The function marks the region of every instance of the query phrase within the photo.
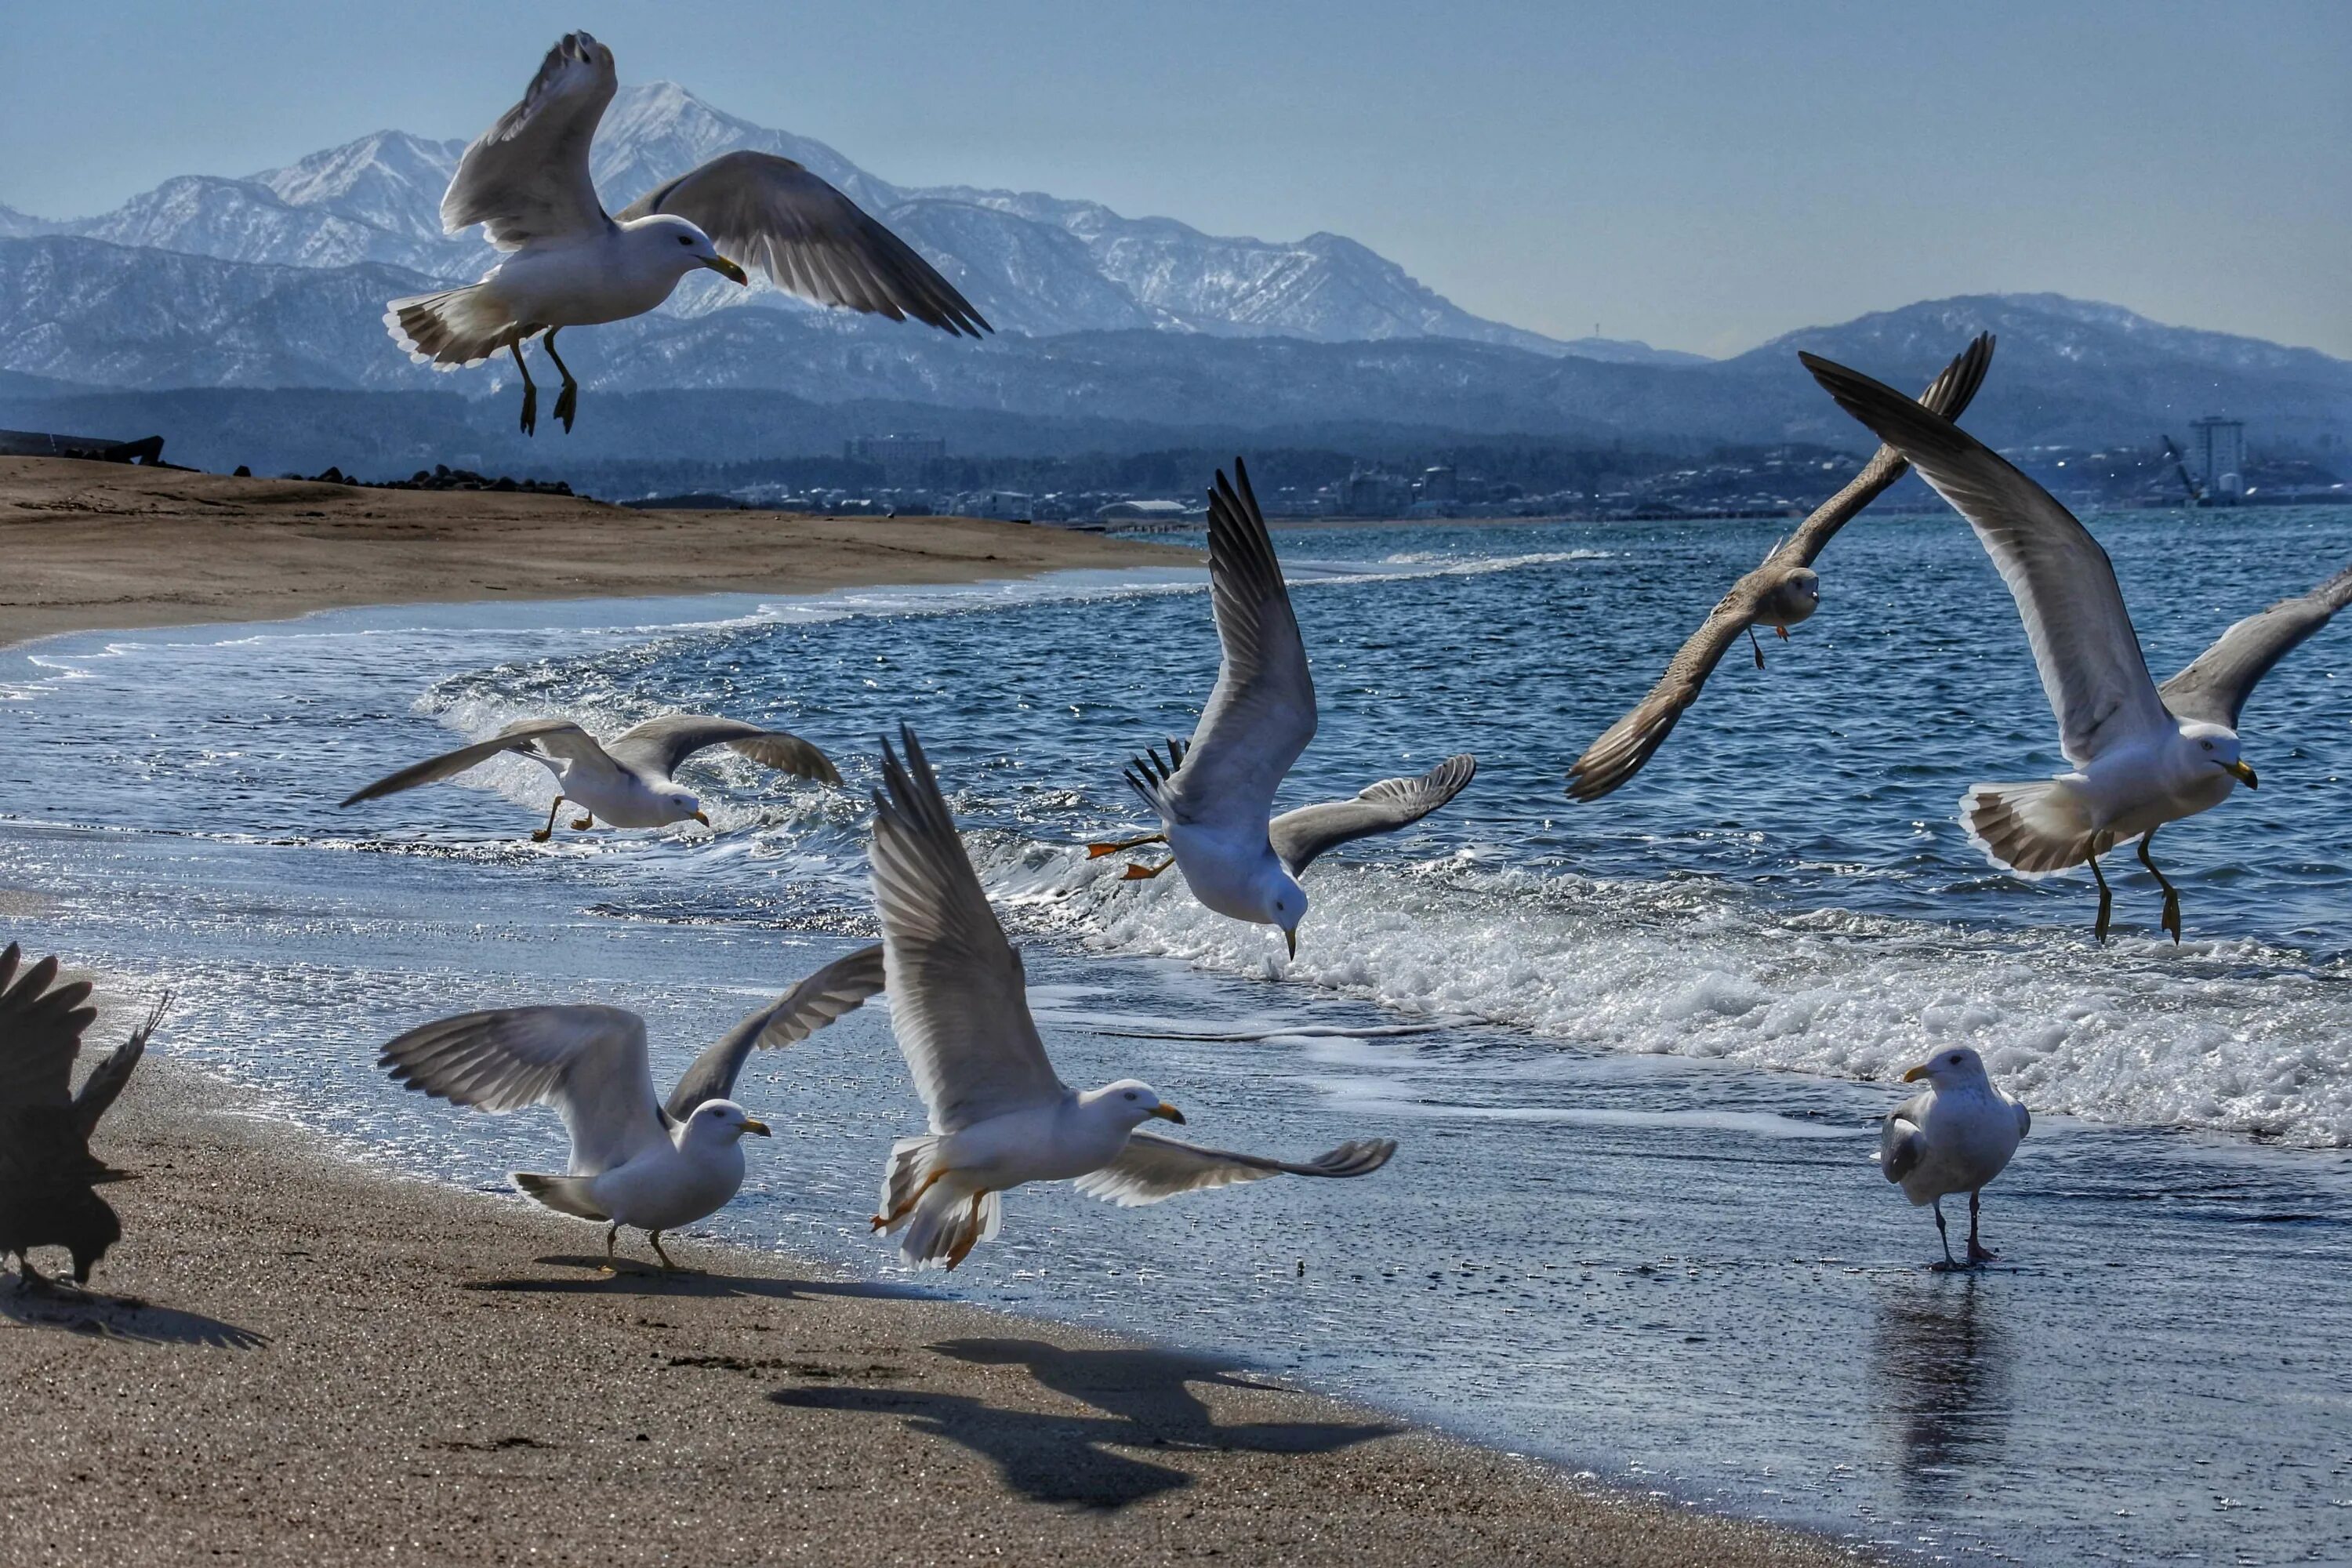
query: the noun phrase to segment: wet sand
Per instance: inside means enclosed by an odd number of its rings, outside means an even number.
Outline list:
[[[1062,570],[1202,563],[1197,551],[1050,527],[963,519],[818,518],[755,511],[641,511],[574,498],[513,493],[385,490],[310,481],[251,479],[67,459],[5,458],[0,469],[0,647],[62,632],[285,618],[325,608],[367,605],[721,593],[817,593],[842,587],[970,583]]]
[[[506,1198],[403,1179],[339,1159],[236,1089],[152,1056],[100,1132],[100,1152],[140,1177],[110,1190],[127,1232],[93,1282],[110,1297],[91,1305],[0,1290],[0,1344],[19,1458],[0,1471],[0,1559],[12,1563],[908,1562],[1537,1563],[1601,1564],[1830,1564],[1855,1560],[1829,1542],[1578,1485],[1543,1466],[1463,1445],[1215,1361],[850,1280],[777,1254],[673,1241],[696,1275],[595,1271],[601,1230]]]

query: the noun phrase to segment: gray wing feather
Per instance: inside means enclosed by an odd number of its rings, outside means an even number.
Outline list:
[[[1925,1141],[1914,1119],[1924,1106],[1927,1097],[1923,1095],[1906,1101],[1885,1118],[1882,1127],[1880,1159],[1882,1173],[1890,1183],[1899,1183],[1917,1165],[1925,1152]]]
[[[1392,1139],[1352,1140],[1304,1163],[1290,1163],[1256,1155],[1200,1147],[1139,1130],[1131,1133],[1123,1151],[1111,1163],[1074,1182],[1078,1192],[1127,1207],[1155,1204],[1184,1193],[1263,1180],[1279,1174],[1347,1179],[1369,1174],[1387,1163],[1398,1146]]]
[[[612,51],[583,31],[565,36],[550,50],[521,100],[465,150],[440,207],[444,228],[452,235],[479,222],[494,247],[510,252],[533,240],[592,231],[608,224],[590,175],[589,153],[600,118],[618,88]]]
[[[117,1100],[143,1056],[150,1037],[160,1024],[171,999],[168,992],[159,999],[124,1043],[94,1068],[74,1098],[74,1117],[82,1136],[88,1140],[105,1113]]]
[[[491,738],[447,752],[389,774],[346,797],[339,804],[342,808],[459,774],[499,753],[574,755],[583,750],[602,752],[598,743],[573,721],[557,719],[523,720],[507,726]]]
[[[1661,747],[1685,710],[1696,702],[1708,677],[1756,617],[1759,605],[1795,568],[1811,565],[1835,533],[1908,470],[1909,463],[1894,447],[1883,445],[1855,478],[1813,512],[1788,541],[1777,547],[1759,566],[1738,580],[1671,659],[1664,674],[1644,699],[1594,741],[1570,768],[1569,795],[1581,801],[1596,800],[1626,784]],[[1980,333],[1928,386],[1918,400],[1923,406],[1955,420],[1980,386],[1992,353],[1993,336]]]
[[[682,1121],[708,1100],[731,1098],[741,1069],[752,1050],[784,1047],[804,1038],[851,1012],[884,988],[884,949],[877,943],[856,951],[813,973],[769,1006],[742,1019],[692,1063],[679,1081],[664,1109],[668,1119]]]
[[[1359,838],[1395,831],[1418,821],[1447,804],[1472,781],[1477,765],[1474,755],[1462,754],[1448,758],[1420,776],[1385,779],[1364,789],[1353,799],[1300,807],[1275,817],[1268,827],[1273,848],[1295,879],[1316,858],[1337,845]]]
[[[93,988],[87,981],[52,986],[60,967],[55,956],[43,957],[17,974],[22,949],[13,942],[0,952],[0,1109],[70,1107],[71,1071],[85,1030],[97,1012],[85,1005]]]
[[[892,1030],[929,1112],[933,1133],[949,1133],[1001,1114],[1060,1101],[1070,1094],[1051,1067],[1028,1006],[1022,963],[991,910],[928,761],[910,728],[901,727],[905,763],[884,742],[883,788],[874,794],[876,818],[870,859],[873,886],[884,934],[886,987],[890,994]]]
[[[664,213],[694,222],[730,258],[756,266],[780,289],[814,302],[904,320],[910,316],[941,330],[979,337],[990,325],[960,292],[919,253],[831,184],[790,158],[740,150],[718,157],[654,190],[622,211],[622,222]]]
[[[2287,654],[2323,627],[2352,599],[2352,567],[2347,567],[2306,594],[2279,602],[2234,624],[2194,661],[2165,683],[2158,692],[2166,706],[2179,717],[2237,728],[2243,705],[2257,682]]]
[[[573,1142],[571,1174],[596,1174],[667,1139],[652,1082],[644,1020],[627,1010],[600,1005],[559,1005],[478,1011],[436,1020],[396,1037],[383,1047],[378,1063],[410,1089],[498,1114],[537,1104],[551,1104],[561,1112]]]
[[[631,729],[604,749],[619,763],[667,778],[692,753],[721,743],[764,766],[838,787],[843,781],[836,768],[818,747],[789,732],[767,730],[738,720],[695,714],[670,714],[648,721]]]
[[[1969,523],[2015,598],[2068,761],[2081,768],[2113,745],[2175,725],[2158,695],[2106,552],[2074,516],[2040,486],[1967,433],[1884,384],[1815,355],[1800,355],[1806,366],[1844,409],[1900,452]]]

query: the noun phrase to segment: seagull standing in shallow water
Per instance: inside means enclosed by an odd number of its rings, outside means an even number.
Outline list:
[[[2113,899],[2096,857],[2120,843],[2139,839],[2138,857],[2164,890],[2162,927],[2180,941],[2179,894],[2149,856],[2153,835],[2160,826],[2219,805],[2240,783],[2255,789],[2256,771],[2242,758],[2238,724],[2244,701],[2264,674],[2352,600],[2352,567],[2303,595],[2240,621],[2160,689],[2154,683],[2107,554],[2078,520],[2040,486],[1972,437],[1890,387],[1833,363],[1804,353],[1802,362],[1842,406],[1898,451],[1969,521],[2015,598],[2071,771],[2045,781],[1977,784],[1960,803],[1969,835],[1997,865],[2033,877],[2089,862],[2101,894],[2095,932],[2106,940]]]
[[[1947,1048],[1904,1073],[1904,1082],[1927,1081],[1928,1088],[1889,1112],[1883,1123],[1880,1162],[1887,1181],[1899,1184],[1914,1206],[1932,1204],[1945,1253],[1939,1271],[1960,1268],[1951,1256],[1940,1196],[1965,1191],[1969,1194],[1970,1227],[1968,1241],[1968,1268],[1999,1257],[1982,1247],[1979,1236],[1979,1192],[2006,1167],[2032,1124],[2024,1103],[1991,1084],[1979,1053],[1965,1047]]]
[[[548,54],[521,101],[467,148],[441,205],[442,225],[452,235],[478,223],[506,259],[475,285],[390,301],[383,322],[412,360],[447,370],[480,363],[501,350],[510,352],[524,385],[520,429],[534,433],[538,394],[521,353],[521,342],[543,331],[542,349],[563,379],[553,413],[569,432],[575,416],[578,384],[554,350],[560,329],[619,321],[656,310],[688,273],[708,268],[740,285],[750,280],[742,266],[720,252],[722,246],[753,261],[777,287],[813,302],[920,321],[977,338],[989,324],[929,262],[834,187],[793,160],[744,150],[721,155],[647,194],[613,217],[604,211],[590,174],[590,144],[618,84],[612,50],[583,31],[566,36]]]

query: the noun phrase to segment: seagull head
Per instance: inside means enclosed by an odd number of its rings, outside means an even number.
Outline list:
[[[1989,1082],[1989,1077],[1980,1055],[1974,1049],[1967,1047],[1953,1047],[1939,1050],[1925,1061],[1908,1069],[1903,1076],[1903,1082],[1913,1082],[1925,1079],[1939,1089]]]
[[[1146,1119],[1158,1118],[1181,1125],[1186,1121],[1181,1112],[1160,1099],[1157,1091],[1142,1081],[1129,1079],[1115,1082],[1081,1098],[1082,1104],[1100,1108],[1101,1114],[1130,1130]]]
[[[1819,574],[1811,568],[1800,567],[1789,573],[1770,595],[1759,619],[1782,629],[1809,618],[1818,607],[1821,596]]]
[[[748,275],[740,265],[719,254],[713,241],[698,225],[672,215],[654,215],[625,225],[635,244],[656,255],[668,255],[678,276],[700,267],[713,270],[740,285],[748,284]]]
[[[2242,759],[2240,739],[2234,731],[2220,725],[2205,722],[2191,722],[2181,726],[2182,738],[2192,750],[2198,762],[2220,768],[2251,789],[2258,786],[2256,772]]]
[[[700,806],[698,797],[690,790],[673,782],[656,787],[655,792],[664,803],[667,820],[674,822],[692,820],[709,828],[711,825],[708,815]]]
[[[1266,922],[1279,928],[1285,934],[1289,956],[1295,959],[1297,952],[1297,929],[1307,911],[1307,895],[1280,862],[1270,854],[1260,877],[1260,899]]]
[[[693,1111],[679,1132],[678,1142],[719,1147],[734,1143],[746,1134],[771,1136],[771,1130],[765,1123],[751,1117],[740,1104],[727,1099],[706,1101]]]

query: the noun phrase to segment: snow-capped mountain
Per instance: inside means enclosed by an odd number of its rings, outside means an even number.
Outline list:
[[[1567,343],[1469,314],[1364,246],[1328,233],[1288,243],[1210,235],[1171,218],[1129,218],[1096,203],[1003,190],[900,187],[864,172],[827,144],[724,114],[672,82],[623,87],[603,120],[591,169],[610,210],[720,153],[747,148],[794,158],[828,180],[922,249],[1001,330],[1031,334],[1136,328],[1233,336],[1274,335],[1337,342],[1435,336],[1633,363],[1693,363],[1696,357],[1608,341]],[[0,238],[58,233],[228,260],[303,268],[384,263],[449,281],[478,278],[495,258],[476,235],[443,235],[437,206],[465,142],[382,132],[244,179],[179,176],[99,216],[53,224],[0,209]],[[766,289],[682,289],[676,313],[790,302]]]

